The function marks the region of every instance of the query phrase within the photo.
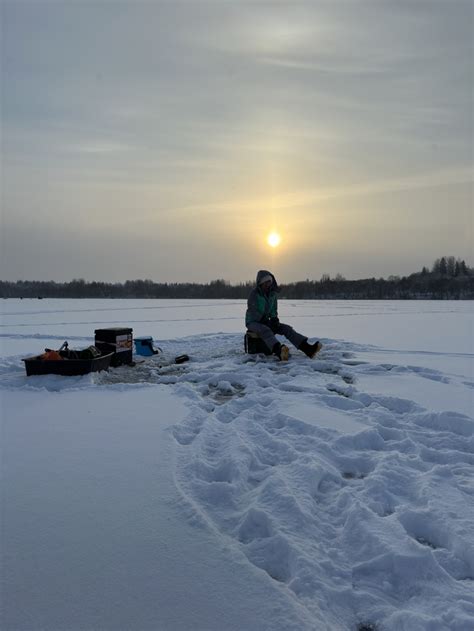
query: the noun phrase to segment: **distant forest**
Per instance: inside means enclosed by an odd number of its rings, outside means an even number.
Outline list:
[[[467,266],[464,261],[452,256],[443,256],[435,261],[429,270],[426,266],[420,271],[407,276],[391,276],[387,278],[371,278],[359,280],[347,280],[339,274],[333,278],[324,273],[320,280],[306,280],[280,285],[280,297],[290,299],[474,299],[474,269]],[[75,279],[70,282],[62,283],[51,281],[0,281],[0,298],[75,298],[180,299],[246,299],[254,285],[254,281],[233,285],[222,279],[214,280],[206,284],[190,283],[160,283],[149,280],[128,280],[124,283],[88,282],[82,279]]]

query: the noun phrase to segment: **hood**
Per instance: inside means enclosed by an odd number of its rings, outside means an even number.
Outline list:
[[[278,288],[277,282],[274,275],[269,271],[267,270],[259,270],[257,274],[256,280],[256,284],[258,288],[259,287],[261,280],[266,276],[271,276],[273,280],[273,282],[271,288],[272,291],[279,291],[279,286]]]

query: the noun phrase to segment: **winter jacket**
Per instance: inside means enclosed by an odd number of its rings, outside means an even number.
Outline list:
[[[277,293],[279,290],[276,280],[273,274],[266,270],[261,270],[257,273],[256,286],[251,292],[248,299],[248,305],[245,320],[246,326],[251,322],[256,322],[265,324],[269,324],[271,320],[278,318]],[[266,294],[261,290],[260,283],[261,279],[268,275],[272,277],[273,281],[270,291]]]

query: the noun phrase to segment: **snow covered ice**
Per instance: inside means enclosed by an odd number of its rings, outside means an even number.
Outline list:
[[[3,300],[2,304],[0,378],[2,408],[4,629],[30,629],[285,630],[471,630],[474,626],[474,459],[472,302],[280,301],[280,319],[323,342],[323,351],[312,361],[293,348],[289,363],[243,354],[243,301],[169,301]],[[79,347],[92,343],[95,327],[130,325],[136,335],[151,335],[164,352],[133,368],[122,367],[84,377],[26,376],[21,358],[67,341]],[[173,356],[190,354],[190,363],[174,365]]]

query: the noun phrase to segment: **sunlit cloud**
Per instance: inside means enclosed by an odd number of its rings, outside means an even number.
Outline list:
[[[270,208],[274,210],[285,210],[298,207],[310,206],[326,200],[368,196],[401,191],[412,191],[449,186],[474,182],[474,167],[467,166],[455,169],[451,169],[391,179],[384,179],[362,182],[345,186],[343,182],[338,187],[297,190],[276,195],[256,198],[241,198],[218,202],[203,202],[199,204],[172,208],[169,212],[185,214],[190,211],[197,210],[202,213],[221,213],[237,211],[241,214],[245,212],[253,213],[255,209]]]

